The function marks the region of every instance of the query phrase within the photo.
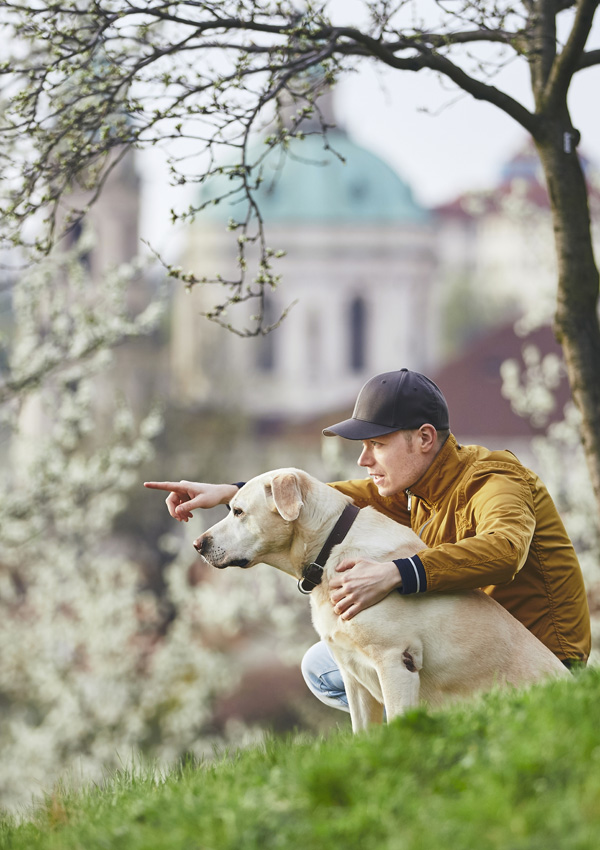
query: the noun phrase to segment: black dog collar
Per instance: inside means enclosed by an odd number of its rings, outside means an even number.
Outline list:
[[[360,509],[352,504],[348,504],[338,519],[333,529],[316,559],[305,567],[302,572],[302,576],[298,581],[298,588],[300,592],[306,595],[310,594],[314,588],[321,583],[324,567],[333,547],[344,540],[358,514]]]

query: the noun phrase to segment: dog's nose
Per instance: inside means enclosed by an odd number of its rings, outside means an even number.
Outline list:
[[[208,539],[207,535],[203,534],[198,538],[194,541],[193,545],[199,554],[203,554],[206,551]]]

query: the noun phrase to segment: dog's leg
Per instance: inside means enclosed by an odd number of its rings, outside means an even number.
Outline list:
[[[381,724],[383,717],[383,707],[360,682],[351,675],[343,672],[344,682],[350,710],[353,732],[356,733],[366,728],[371,724],[376,723]]]
[[[401,652],[386,653],[378,672],[383,695],[387,721],[402,714],[408,709],[417,707],[419,703],[420,679],[420,671],[422,667],[422,647],[407,647]]]

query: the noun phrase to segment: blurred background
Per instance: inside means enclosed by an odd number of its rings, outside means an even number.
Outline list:
[[[492,128],[479,104],[448,104],[440,116],[420,115],[388,82],[362,73],[322,98],[322,108],[335,126],[327,152],[318,136],[308,136],[262,185],[260,203],[271,245],[286,252],[277,267],[284,280],[265,305],[273,320],[293,304],[286,319],[267,336],[243,339],[201,317],[215,299],[212,289],[169,283],[158,265],[136,263],[142,240],[198,275],[223,273],[236,265],[236,244],[226,227],[231,212],[222,204],[184,228],[169,229],[169,209],[180,201],[155,153],[125,157],[110,178],[85,230],[73,234],[68,256],[39,272],[24,295],[16,272],[0,271],[0,327],[6,341],[1,368],[23,369],[31,384],[19,400],[8,401],[0,429],[0,455],[5,496],[0,513],[0,587],[4,612],[0,628],[1,806],[21,806],[59,779],[97,778],[110,768],[142,757],[166,763],[261,739],[265,730],[317,732],[348,721],[310,698],[299,673],[299,658],[314,639],[307,602],[289,578],[269,569],[212,571],[198,560],[190,542],[224,514],[224,508],[198,514],[188,525],[170,519],[161,494],[142,489],[144,479],[243,481],[267,469],[295,465],[327,481],[361,476],[354,443],[321,437],[321,428],[350,414],[359,387],[375,373],[406,367],[424,372],[439,384],[449,403],[452,429],[460,442],[510,449],[548,483],[578,549],[589,592],[597,654],[600,605],[599,549],[594,506],[562,358],[551,327],[556,288],[548,200],[535,150],[512,126]],[[105,345],[98,355],[35,383],[35,357],[87,324],[105,327]],[[596,241],[599,234],[598,134],[592,125],[580,144],[589,184]],[[74,302],[84,304],[76,322],[66,319]]]

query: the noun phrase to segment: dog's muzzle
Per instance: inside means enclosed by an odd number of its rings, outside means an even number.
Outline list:
[[[225,565],[220,566],[217,568],[222,569],[228,567],[236,567],[245,568],[249,566],[250,562],[246,559],[237,559],[239,560],[234,560]]]
[[[210,553],[212,549],[212,537],[203,535],[194,542],[194,547],[199,554],[214,567],[218,569],[224,569],[230,567],[238,567],[243,568],[247,567],[251,562],[247,559],[236,559],[223,563],[215,564],[210,559]]]

